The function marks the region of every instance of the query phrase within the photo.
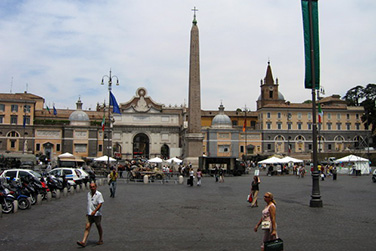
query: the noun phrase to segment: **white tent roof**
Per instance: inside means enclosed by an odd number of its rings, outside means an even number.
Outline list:
[[[151,159],[149,159],[148,162],[153,163],[162,163],[163,161],[161,158],[157,157]]]
[[[291,163],[289,162],[296,163],[303,163],[303,160],[298,159],[291,157],[287,156],[285,157],[281,160],[286,161],[283,163]]]
[[[179,163],[184,162],[178,158],[174,157],[167,160],[168,163],[174,162],[175,163]]]
[[[355,155],[349,155],[347,156],[336,160],[335,163],[346,162],[369,162],[369,160]]]
[[[107,162],[108,160],[108,156],[105,155],[97,158],[94,158],[94,161],[103,162]],[[109,161],[112,162],[116,161],[117,160],[111,157],[109,157]]]
[[[263,164],[269,164],[282,163],[286,163],[282,161],[282,159],[276,157],[272,157],[267,159],[257,162]]]
[[[58,155],[59,158],[63,158],[74,157],[74,155],[68,152]]]

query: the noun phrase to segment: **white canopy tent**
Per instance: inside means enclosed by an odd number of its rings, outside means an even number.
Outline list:
[[[163,161],[161,158],[157,157],[151,159],[149,159],[148,162],[151,163],[162,163]]]
[[[58,155],[59,158],[73,158],[74,156],[74,155],[68,152]]]
[[[97,158],[94,158],[94,161],[101,162],[107,162],[108,160],[108,156],[105,155]],[[116,161],[117,160],[111,157],[109,157],[109,161],[112,162]]]
[[[274,164],[281,163],[285,163],[287,162],[283,162],[282,159],[275,157],[270,157],[270,158],[257,162],[260,164]]]
[[[283,163],[303,163],[303,160],[298,159],[291,157],[287,156],[281,159],[286,162]]]
[[[369,174],[370,172],[369,164],[369,160],[355,155],[349,155],[335,161],[335,163],[342,164],[343,164],[343,167],[340,167],[338,171],[340,173],[346,173],[351,174],[353,171],[353,169],[362,171],[361,172],[361,174]]]
[[[178,158],[174,157],[167,160],[168,163],[173,163],[171,162],[175,163],[179,163],[178,164],[182,162],[184,162]]]

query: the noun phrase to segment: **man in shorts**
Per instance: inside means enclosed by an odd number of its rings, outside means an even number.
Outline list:
[[[82,247],[85,247],[86,245],[87,240],[92,224],[95,223],[98,230],[99,236],[99,240],[96,245],[102,245],[103,243],[103,232],[101,224],[101,216],[102,218],[101,209],[102,205],[104,201],[102,194],[98,191],[96,190],[98,186],[94,183],[90,183],[90,191],[87,196],[88,201],[87,210],[86,221],[86,225],[83,240],[81,241],[77,241],[77,244]]]

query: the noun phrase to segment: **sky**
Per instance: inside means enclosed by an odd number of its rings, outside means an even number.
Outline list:
[[[102,77],[111,71],[119,80],[119,86],[114,85],[112,90],[119,104],[131,100],[139,87],[146,87],[148,94],[156,103],[175,106],[188,103],[189,59],[190,33],[193,17],[193,6],[198,9],[197,16],[200,44],[201,106],[203,110],[217,110],[221,102],[227,111],[246,107],[251,110],[256,111],[256,101],[260,93],[260,80],[265,77],[268,60],[271,65],[274,78],[278,78],[279,90],[288,102],[299,103],[311,99],[311,91],[304,88],[304,48],[301,0],[178,0],[52,0],[0,0],[0,93],[18,93],[26,91],[44,98],[46,105],[62,109],[74,109],[76,101],[80,98],[84,109],[95,109],[97,103],[108,102],[108,79],[101,85]],[[369,83],[375,83],[376,67],[375,43],[376,39],[376,0],[319,0],[320,52],[321,84],[325,90],[325,96],[336,94],[344,96],[348,90],[358,85],[365,86]]]

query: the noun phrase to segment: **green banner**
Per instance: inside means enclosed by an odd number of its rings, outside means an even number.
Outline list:
[[[312,89],[313,77],[314,79],[314,85],[315,89],[320,89],[320,72],[319,33],[318,10],[318,0],[302,0],[303,25],[304,33],[305,59],[305,88]],[[313,51],[313,57],[312,54],[312,49]],[[311,73],[314,72],[314,74]]]

